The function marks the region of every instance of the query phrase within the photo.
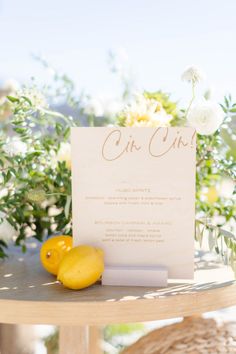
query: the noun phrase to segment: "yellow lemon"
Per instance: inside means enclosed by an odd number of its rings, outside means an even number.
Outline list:
[[[52,237],[45,241],[42,246],[40,252],[40,259],[43,266],[48,272],[57,275],[59,266],[60,263],[65,254],[72,248],[72,236],[67,236],[62,235],[58,236]]]
[[[66,287],[72,289],[82,289],[88,287],[96,282],[101,276],[104,270],[104,255],[102,250],[91,246],[85,245],[81,245],[71,249],[64,257],[61,262],[59,268],[57,279]]]

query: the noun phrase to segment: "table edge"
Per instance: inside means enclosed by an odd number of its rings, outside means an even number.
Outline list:
[[[124,323],[141,322],[189,316],[196,314],[212,311],[231,306],[236,305],[236,282],[226,287],[222,287],[191,293],[187,293],[149,299],[140,299],[136,300],[79,302],[55,301],[33,301],[4,299],[0,299],[0,323],[27,324],[44,324],[67,325],[104,325],[110,323]]]

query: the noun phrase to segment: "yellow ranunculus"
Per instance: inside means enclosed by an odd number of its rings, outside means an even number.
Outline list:
[[[169,126],[170,122],[173,118],[172,114],[167,114],[161,103],[154,99],[150,99],[140,94],[131,104],[127,106],[123,112],[122,117],[123,125],[129,127],[144,127],[142,126],[148,127]]]
[[[216,201],[217,203],[217,201],[219,197],[217,189],[213,186],[211,187],[209,187],[208,190],[205,195],[206,195],[207,200],[210,204],[214,204]]]

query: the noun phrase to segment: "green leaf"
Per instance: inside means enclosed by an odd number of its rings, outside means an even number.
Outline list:
[[[220,234],[221,234],[228,238],[234,239],[236,242],[236,238],[234,234],[226,230],[222,229],[220,229]]]
[[[8,255],[7,255],[2,247],[0,247],[0,259],[8,258]]]
[[[225,114],[226,112],[227,114],[228,109],[227,111],[227,108],[224,108],[226,107],[221,104],[220,105],[223,110]]]
[[[214,248],[216,244],[213,230],[211,229],[209,230],[208,239],[208,243],[210,252],[212,252],[212,251]]]
[[[9,101],[13,103],[19,103],[20,102],[19,98],[17,98],[9,95],[7,96],[6,96]]]
[[[57,122],[55,128],[58,135],[60,136],[63,130],[63,128],[61,124]]]
[[[70,133],[70,127],[69,127],[65,130],[64,135],[64,139],[67,140],[68,140]]]
[[[6,242],[0,239],[0,246],[3,246],[4,248],[8,248],[8,246]]]
[[[227,97],[225,95],[224,99],[226,107],[229,108],[229,101]]]
[[[26,253],[27,249],[26,245],[24,243],[21,247],[22,253]]]
[[[21,96],[21,98],[23,98],[31,107],[32,105],[32,104],[31,100],[27,97],[25,96]]]
[[[66,201],[66,202],[65,206],[64,211],[66,218],[67,220],[69,216],[70,207],[72,198],[70,197],[72,196],[67,196]]]

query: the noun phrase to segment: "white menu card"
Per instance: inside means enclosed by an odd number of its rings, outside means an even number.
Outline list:
[[[71,133],[72,153],[72,179],[73,235],[74,245],[81,244],[89,244],[103,248],[105,255],[105,263],[107,267],[140,267],[154,269],[159,266],[167,267],[169,278],[188,279],[193,278],[194,254],[195,191],[195,172],[196,134],[193,128],[185,127],[161,127],[155,128],[141,127],[106,127],[94,128],[81,127],[73,128]]]

